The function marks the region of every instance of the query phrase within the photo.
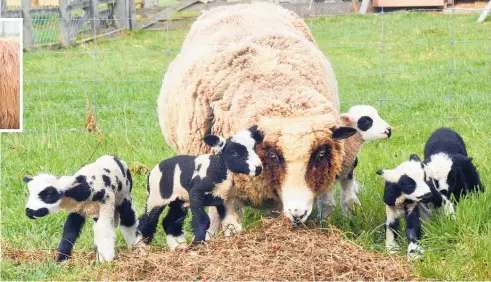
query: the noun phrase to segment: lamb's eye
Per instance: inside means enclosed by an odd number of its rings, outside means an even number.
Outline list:
[[[233,152],[232,155],[234,157],[238,157],[238,153],[237,152]]]
[[[269,156],[270,158],[275,159],[277,156],[275,153],[271,152],[270,151]]]
[[[321,150],[318,154],[318,157],[324,157],[326,153],[325,150]]]

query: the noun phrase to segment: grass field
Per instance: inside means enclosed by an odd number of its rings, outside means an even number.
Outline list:
[[[491,22],[476,24],[477,15],[448,15],[425,13],[397,13],[384,15],[344,16],[307,20],[321,49],[332,63],[339,82],[339,91],[343,111],[355,104],[366,103],[378,108],[382,117],[394,127],[392,139],[365,145],[356,174],[363,186],[359,196],[363,206],[356,210],[352,220],[344,219],[338,210],[330,223],[346,231],[350,238],[368,249],[384,251],[384,206],[382,200],[383,182],[375,173],[376,169],[394,167],[413,153],[422,154],[424,143],[433,130],[441,126],[451,127],[461,133],[481,174],[485,186],[491,186],[491,129],[489,125],[491,104]],[[57,248],[67,214],[62,213],[35,221],[28,219],[24,214],[27,191],[21,180],[23,176],[45,171],[60,175],[73,173],[88,160],[98,143],[98,137],[85,132],[83,128],[86,111],[86,95],[96,108],[96,117],[104,139],[91,160],[102,154],[116,154],[129,163],[138,162],[150,167],[174,154],[165,144],[159,129],[155,107],[162,78],[170,61],[178,52],[187,30],[168,32],[134,32],[115,40],[97,42],[98,52],[94,60],[93,45],[86,45],[56,53],[36,52],[24,55],[24,80],[25,133],[1,135],[1,248],[19,248],[31,250]],[[439,216],[424,225],[424,238],[421,244],[427,249],[423,261],[415,263],[415,274],[428,279],[461,280],[483,280],[491,278],[491,191],[487,190],[484,194],[463,200],[457,207],[457,219],[453,221]],[[68,280],[93,279],[94,266],[64,265],[35,261],[19,264],[4,258],[2,263],[1,280]],[[135,175],[134,193],[139,215],[144,210],[146,175]],[[74,253],[92,250],[92,226],[87,224],[75,246]],[[245,221],[246,226],[257,219],[257,212],[249,209]],[[163,232],[160,226],[154,245],[165,247]],[[400,255],[404,255],[405,235],[401,231],[402,245]],[[124,248],[122,236],[118,234],[118,249]],[[103,271],[111,272],[111,266],[103,266]]]

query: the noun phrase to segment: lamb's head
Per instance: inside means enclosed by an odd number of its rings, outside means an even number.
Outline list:
[[[28,200],[26,206],[26,215],[32,219],[43,217],[51,213],[56,213],[59,209],[60,204],[64,191],[69,184],[73,183],[75,179],[72,177],[64,177],[58,178],[55,176],[47,174],[39,174],[33,177],[24,177],[23,180],[27,184],[29,192]]]
[[[226,140],[222,137],[214,135],[209,135],[204,138],[204,142],[212,148],[218,153],[222,155],[225,165],[231,172],[235,173],[246,174],[252,176],[258,176],[262,171],[263,167],[260,159],[256,152],[256,145],[262,142],[264,137],[262,133],[258,129],[257,124],[248,129],[239,131],[233,136],[226,139]]]
[[[476,170],[472,162],[472,158],[460,154],[452,155],[450,156],[444,153],[440,153],[429,156],[429,159],[425,160],[425,170],[427,177],[427,181],[431,181],[439,191],[445,190],[450,191],[450,187],[456,187],[458,171],[464,170],[465,171],[474,171]]]
[[[342,170],[343,146],[343,139],[348,138],[357,132],[355,128],[338,126],[331,113],[312,116],[277,117],[266,117],[260,120],[260,129],[265,132],[264,142],[258,151],[264,166],[264,176],[267,189],[272,189],[282,202],[284,214],[293,222],[304,222],[311,213],[315,197],[333,187],[336,180],[336,175]]]
[[[358,105],[350,108],[348,112],[341,115],[340,118],[344,124],[348,126],[355,127],[362,136],[363,140],[368,141],[379,139],[385,139],[390,137],[392,133],[392,130],[390,125],[380,117],[377,111],[374,107],[366,105]]]
[[[431,189],[427,182],[423,164],[417,155],[414,154],[410,156],[409,160],[402,163],[394,169],[390,170],[377,170],[377,174],[384,178],[385,182],[384,197],[384,202],[390,206],[394,206],[402,204],[407,201],[418,202],[426,202],[430,200],[433,194]]]

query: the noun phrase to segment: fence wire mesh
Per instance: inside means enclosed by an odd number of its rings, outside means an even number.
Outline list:
[[[489,32],[467,32],[467,27],[475,18],[463,12],[470,11],[453,7],[445,9],[418,9],[400,12],[388,12],[383,7],[375,13],[362,16],[351,12],[351,1],[302,2],[281,4],[299,13],[310,27],[320,49],[332,63],[339,85],[339,91],[343,111],[354,104],[372,104],[384,115],[394,117],[390,122],[402,128],[407,122],[417,126],[458,124],[473,127],[474,121],[491,117],[487,110],[491,107],[491,63],[484,54],[491,54],[491,37]],[[73,27],[95,37],[92,41],[75,48],[54,50],[40,49],[24,55],[25,134],[56,140],[70,134],[77,136],[90,135],[84,127],[88,109],[92,110],[102,134],[114,133],[128,140],[150,135],[157,140],[161,140],[156,110],[156,101],[163,76],[169,64],[178,53],[188,28],[173,29],[169,27],[178,20],[166,21],[160,31],[137,32],[110,39],[97,39],[98,25],[114,26],[107,12],[100,12],[98,18],[88,18],[87,13],[71,14],[70,22]],[[35,39],[37,44],[52,42],[59,36],[59,17],[41,14],[34,19]],[[488,27],[474,27],[481,30]]]

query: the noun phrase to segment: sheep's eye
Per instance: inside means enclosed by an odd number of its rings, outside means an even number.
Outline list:
[[[277,155],[275,153],[271,152],[269,153],[269,157],[273,159],[277,158]]]
[[[237,152],[233,152],[232,155],[234,157],[238,157],[238,153]]]
[[[325,150],[321,150],[318,154],[318,157],[324,157],[326,153]]]

